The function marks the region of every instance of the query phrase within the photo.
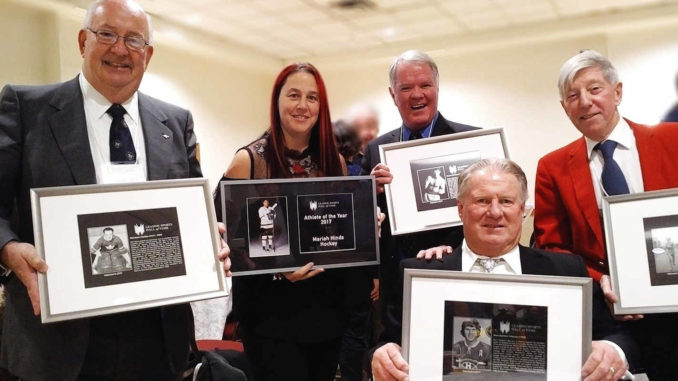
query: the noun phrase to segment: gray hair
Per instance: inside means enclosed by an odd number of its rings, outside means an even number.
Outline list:
[[[476,172],[484,169],[488,169],[494,171],[515,176],[519,183],[520,187],[520,195],[523,203],[527,200],[528,196],[527,181],[526,175],[519,165],[509,159],[501,158],[492,158],[488,159],[482,159],[468,167],[462,172],[458,178],[458,199],[462,199],[467,191],[468,183],[469,178]]]
[[[439,73],[437,65],[429,55],[417,50],[408,50],[396,57],[392,62],[389,68],[389,82],[392,89],[395,87],[396,73],[398,65],[403,62],[409,62],[420,63],[429,65],[433,73],[436,85],[436,87],[439,83]]]
[[[354,123],[356,119],[357,119],[365,115],[368,115],[374,118],[378,123],[379,119],[379,115],[377,109],[373,105],[365,103],[353,105],[349,110],[347,119],[350,123]]]
[[[88,7],[83,23],[83,29],[91,28],[91,24],[93,16],[97,9],[105,2],[110,0],[99,0],[91,2]],[[130,0],[125,0],[125,2],[138,10],[138,11],[143,12],[147,19],[148,31],[149,35],[146,36],[148,44],[151,45],[153,40],[153,33],[152,18],[139,4],[134,1]]]
[[[558,87],[561,100],[565,100],[566,87],[570,86],[579,71],[592,67],[596,67],[601,70],[605,78],[610,84],[615,85],[619,82],[617,71],[609,60],[605,56],[598,52],[593,50],[583,50],[566,61],[561,68],[558,79]]]

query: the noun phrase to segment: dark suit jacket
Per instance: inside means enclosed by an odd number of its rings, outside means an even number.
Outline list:
[[[536,246],[546,250],[576,253],[582,256],[592,277],[598,281],[602,274],[608,274],[608,267],[603,230],[590,172],[584,136],[572,143],[548,154],[539,160],[535,184],[535,205],[534,234]],[[678,187],[678,124],[668,123],[650,127],[627,121],[634,133],[641,166],[644,187],[646,191]]]
[[[593,282],[592,305],[592,340],[609,340],[619,345],[626,355],[630,370],[634,373],[639,364],[639,355],[637,347],[629,332],[624,325],[612,318],[601,290],[597,282]],[[519,246],[522,274],[561,276],[588,277],[588,272],[580,256],[555,253]],[[461,271],[462,259],[460,246],[450,255],[444,257],[443,261],[433,260],[429,261],[413,259],[406,259],[401,262],[401,273],[404,268],[428,269]],[[401,343],[402,327],[402,291],[401,291],[399,303],[400,316],[396,319],[389,321],[380,339],[381,343],[371,351],[369,361],[371,363],[371,356],[376,349],[387,342]]]
[[[385,194],[378,194],[376,203],[387,216],[381,226],[381,237],[379,241],[380,249],[380,271],[381,281],[380,286],[381,290],[380,295],[382,299],[382,308],[389,306],[388,299],[396,296],[399,291],[397,287],[398,281],[398,249],[400,238],[391,236],[387,204]],[[464,237],[461,227],[454,227],[409,234],[405,235],[405,239],[411,240],[411,246],[416,250],[410,253],[406,253],[406,257],[412,257],[420,250],[444,244],[448,244],[455,247],[459,245]],[[368,144],[362,163],[362,169],[361,174],[369,175],[371,171],[380,161],[379,145],[401,141],[401,127],[382,135]],[[473,130],[478,128],[446,120],[440,113],[431,133],[432,137]],[[384,318],[392,312],[387,309],[382,312]]]
[[[29,189],[36,187],[64,186],[97,183],[87,132],[82,96],[77,77],[64,83],[45,86],[6,86],[0,95],[0,199],[0,248],[12,240],[34,243]],[[11,277],[6,285],[8,297],[4,317],[0,366],[23,379],[34,380],[74,380],[81,367],[89,340],[89,318],[43,325],[33,313],[25,287],[16,277]],[[195,153],[196,140],[193,131],[193,120],[188,111],[139,93],[139,110],[145,141],[149,180],[195,177],[202,175]],[[187,359],[190,334],[189,321],[192,317],[190,306],[185,304],[160,308],[169,365],[175,371],[182,370]]]

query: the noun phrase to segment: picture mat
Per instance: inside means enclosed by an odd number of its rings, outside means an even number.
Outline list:
[[[44,276],[49,304],[43,304],[52,316],[77,312],[89,311],[93,314],[101,314],[100,309],[151,302],[143,307],[168,304],[167,301],[182,295],[188,297],[186,301],[228,295],[221,290],[217,271],[221,271],[221,266],[216,267],[213,240],[204,233],[211,230],[205,204],[203,186],[192,186],[156,189],[149,189],[40,197],[40,214],[42,226],[58,226],[58,229],[42,229],[42,240],[45,256],[49,269]],[[85,289],[83,276],[77,215],[127,210],[176,207],[181,228],[186,270],[186,276],[159,279]],[[206,290],[217,291],[219,295],[205,295]],[[177,200],[182,200],[177,206],[171,203]],[[209,273],[215,276],[204,276]]]
[[[616,202],[614,198],[604,201],[605,226],[607,239],[610,274],[613,286],[620,300],[615,306],[615,313],[633,313],[678,311],[678,303],[675,298],[678,293],[678,285],[671,285],[651,286],[650,271],[647,255],[643,218],[655,217],[678,214],[678,204],[677,195],[653,198],[649,198],[649,193],[635,195],[627,201]],[[673,305],[667,305],[667,299],[674,300]],[[660,191],[665,195],[667,191]],[[614,225],[607,222],[614,221]]]
[[[243,180],[221,181],[220,186],[222,205],[222,216],[227,226],[226,240],[231,250],[231,270],[234,276],[294,271],[309,262],[314,262],[315,266],[325,268],[333,268],[374,265],[379,263],[376,211],[375,183],[373,176],[353,176],[349,177],[328,177],[289,179]],[[350,241],[355,244],[356,249],[335,251],[330,250],[302,253],[300,249],[299,206],[296,196],[340,194],[352,193],[354,239]],[[264,198],[273,196],[287,197],[289,240],[290,255],[263,257],[250,257],[249,252],[247,224],[249,224],[244,207],[246,198]]]
[[[386,190],[391,231],[395,235],[450,226],[460,225],[461,221],[458,216],[458,206],[421,211],[417,210],[417,196],[413,190],[413,182],[418,180],[413,178],[410,167],[410,160],[438,157],[442,154],[448,154],[465,153],[473,151],[479,152],[481,159],[497,157],[508,158],[508,152],[505,152],[503,130],[498,128],[491,130],[481,130],[488,134],[459,139],[427,142],[431,139],[437,139],[442,137],[434,137],[425,139],[426,144],[415,145],[401,149],[388,147],[388,145],[380,147],[382,162],[387,165],[394,176],[392,184],[385,184]],[[469,132],[449,135],[443,135],[444,138],[458,137],[462,134],[469,134]],[[396,214],[393,210],[393,205],[398,205]],[[445,221],[442,223],[431,223],[431,221]]]
[[[579,380],[584,356],[582,343],[587,339],[590,346],[591,332],[584,332],[581,320],[571,318],[584,316],[581,285],[541,284],[504,281],[483,281],[471,279],[446,279],[415,276],[412,280],[409,306],[404,306],[404,310],[410,312],[409,321],[409,334],[407,339],[403,331],[403,353],[409,364],[409,377],[413,380],[443,380],[442,357],[445,303],[446,300],[503,304],[539,305],[548,307],[547,380]],[[515,373],[515,379],[520,379],[521,373]],[[505,376],[513,373],[501,373]],[[589,330],[591,325],[589,320],[588,324]],[[403,316],[404,321],[409,317]],[[417,339],[410,341],[410,337]]]

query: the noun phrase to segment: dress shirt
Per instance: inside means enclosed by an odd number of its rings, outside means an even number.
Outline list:
[[[422,138],[426,138],[430,137],[433,129],[433,127],[436,123],[439,116],[439,112],[437,112],[435,116],[427,127],[419,131]],[[408,141],[411,134],[412,134],[412,130],[408,127],[403,124],[401,128],[401,141]]]
[[[522,270],[518,245],[508,252],[500,256],[491,258],[504,259],[497,264],[491,272],[494,274],[522,274]],[[469,272],[475,272],[486,273],[486,271],[477,261],[478,258],[490,258],[485,256],[481,256],[473,252],[468,246],[465,240],[462,243],[462,271]],[[616,343],[606,340],[600,340],[610,345],[616,350],[623,361],[627,363],[625,355],[623,351]],[[627,370],[622,379],[627,380],[633,380],[633,375]]]
[[[491,258],[504,259],[496,265],[491,272],[495,274],[522,274],[522,269],[518,244],[512,250],[500,256]],[[477,261],[478,258],[489,258],[487,257],[478,255],[471,250],[464,239],[462,243],[462,271],[469,272],[477,272],[486,273],[486,271]]]
[[[145,147],[138,105],[138,96],[136,91],[131,98],[121,104],[127,112],[123,117],[130,131],[137,155],[137,160],[135,164],[111,164],[110,157],[109,135],[112,118],[106,111],[112,104],[88,82],[84,75],[80,73],[79,82],[83,97],[88,136],[98,185],[99,184],[129,182],[141,182],[147,180],[147,168]]]
[[[640,162],[635,139],[633,132],[627,122],[621,117],[618,123],[610,134],[605,140],[611,140],[616,142],[617,146],[612,157],[617,163],[622,171],[626,180],[630,193],[638,193],[644,191]],[[604,162],[602,152],[593,149],[598,142],[585,137],[593,186],[599,210],[602,208],[602,198],[606,195],[603,189],[601,179]]]

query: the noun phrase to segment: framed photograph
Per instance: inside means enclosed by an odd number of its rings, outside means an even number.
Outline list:
[[[46,274],[38,274],[42,323],[95,316],[224,296],[228,295],[224,274],[218,256],[220,244],[213,203],[206,179],[182,179],[122,184],[73,186],[31,189],[35,249],[50,267]]]
[[[460,225],[461,221],[457,212],[457,182],[459,174],[466,168],[481,159],[495,157],[510,158],[503,129],[483,129],[403,142],[386,144],[379,147],[382,162],[389,167],[393,177],[392,183],[385,186],[390,228],[393,235],[396,235]]]
[[[678,303],[675,296],[678,292],[678,188],[672,189],[606,197],[603,198],[603,214],[609,267],[612,287],[620,300],[614,304],[615,314],[628,314],[678,312]]]
[[[298,179],[253,180],[224,181],[220,183],[222,211],[227,228],[226,240],[231,250],[232,274],[243,275],[292,271],[310,262],[325,268],[373,265],[379,263],[376,211],[375,184],[372,176],[353,176]]]
[[[591,339],[591,279],[584,278],[525,275],[503,275],[449,271],[405,269],[402,344],[403,356],[409,363],[409,378],[415,380],[501,380],[542,381],[579,379],[581,369],[590,351]]]

